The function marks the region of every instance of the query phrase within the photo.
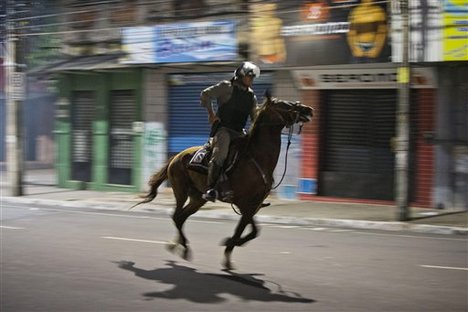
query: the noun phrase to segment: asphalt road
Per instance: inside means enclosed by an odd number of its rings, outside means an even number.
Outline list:
[[[164,243],[174,237],[176,231],[168,217],[148,213],[49,208],[3,205],[1,209],[1,290],[0,311],[282,311],[467,311],[468,275],[467,251],[468,246],[466,238],[460,236],[411,234],[398,232],[384,232],[263,224],[258,238],[243,247],[234,249],[233,257],[238,270],[231,272],[222,271],[221,265],[223,249],[218,243],[233,232],[235,225],[233,221],[190,218],[185,229],[194,253],[193,262],[187,262],[166,251]]]

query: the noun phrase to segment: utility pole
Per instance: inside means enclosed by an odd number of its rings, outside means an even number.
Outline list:
[[[11,20],[14,19],[15,7],[15,1],[8,1],[6,9],[7,15],[7,26],[6,77],[6,134],[6,156],[7,178],[9,186],[9,196],[19,196],[23,195],[23,154],[22,117],[22,102],[24,99],[25,76],[17,60],[21,58],[21,50],[19,46],[19,40]]]
[[[395,191],[396,203],[398,210],[398,221],[406,221],[410,219],[409,206],[409,176],[408,172],[409,162],[409,137],[410,127],[409,110],[410,80],[411,74],[409,62],[409,5],[408,0],[400,0],[400,4],[402,27],[402,60],[398,67],[398,99],[396,127],[397,128],[396,149],[395,186]]]

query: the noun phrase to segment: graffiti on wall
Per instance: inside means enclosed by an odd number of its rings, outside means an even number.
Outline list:
[[[161,168],[165,163],[167,159],[167,154],[166,149],[167,143],[167,135],[163,123],[155,122],[146,122],[144,126],[143,139],[142,166],[142,177],[143,181],[142,185],[146,186],[149,179],[151,175]]]

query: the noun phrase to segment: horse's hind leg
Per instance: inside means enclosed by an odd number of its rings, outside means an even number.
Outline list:
[[[180,206],[178,204],[172,218],[178,231],[178,237],[176,243],[168,246],[169,250],[173,251],[178,245],[182,247],[181,257],[187,260],[191,260],[191,251],[188,245],[188,241],[185,235],[183,230],[183,226],[188,217],[198,211],[206,202],[205,200],[201,198],[201,194],[194,194],[190,196],[189,202],[186,206],[179,208]]]

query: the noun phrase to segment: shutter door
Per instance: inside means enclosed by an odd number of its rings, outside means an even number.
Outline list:
[[[133,138],[132,123],[135,119],[135,97],[132,90],[111,91],[110,120],[110,141],[108,182],[112,184],[117,184],[130,185],[131,183],[133,160]]]
[[[168,147],[168,151],[170,155],[180,152],[186,148],[206,144],[210,130],[206,109],[200,106],[200,92],[206,88],[230,77],[230,73],[224,73],[222,74],[206,74],[172,75],[169,76],[169,123],[168,132],[169,138]],[[262,75],[262,76],[254,82],[254,91],[260,104],[263,99],[263,95],[266,89],[271,87],[271,75]]]
[[[71,179],[75,180],[87,182],[91,181],[92,155],[92,124],[95,117],[95,97],[93,91],[74,91],[72,97],[73,100],[72,105],[72,151],[71,155],[72,161]]]
[[[200,106],[199,99],[201,90],[209,86],[209,83],[188,83],[181,85],[171,86],[169,90],[169,119],[170,117],[168,132],[168,150],[169,154],[177,153],[190,146],[203,145],[206,141],[210,130],[206,110]]]
[[[320,194],[324,196],[346,197],[351,198],[393,200],[394,178],[394,155],[391,149],[391,139],[395,133],[395,117],[397,98],[396,90],[340,90],[327,93],[326,98],[326,130],[324,134],[325,150],[322,164]]]
[[[0,161],[3,162],[5,161],[6,147],[6,113],[6,106],[4,98],[2,93],[0,93]]]

